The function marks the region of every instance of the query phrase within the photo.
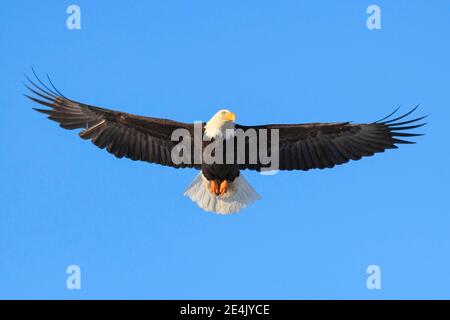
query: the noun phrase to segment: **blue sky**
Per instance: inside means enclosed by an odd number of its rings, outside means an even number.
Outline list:
[[[2,145],[0,199],[0,298],[51,298],[55,299],[100,298],[200,298],[207,299],[390,298],[450,298],[450,248],[448,187],[450,154],[448,144],[450,49],[450,2],[442,1],[330,1],[136,1],[119,4],[109,1],[4,1],[0,13],[0,47],[2,54],[0,141]],[[247,172],[243,174],[264,198],[240,214],[225,217],[203,212],[182,194],[197,173],[193,170],[178,170],[116,158],[77,137],[76,132],[63,130],[30,108],[34,105],[23,97],[23,73],[30,73],[33,65],[42,76],[48,72],[59,89],[69,97],[89,103],[133,113],[186,121],[207,120],[220,108],[226,107],[237,113],[239,124],[344,121],[366,122],[380,119],[400,104],[405,111],[420,102],[419,115],[430,114],[429,124],[420,131],[427,135],[416,140],[420,142],[329,170],[281,173],[272,177]],[[75,263],[81,267],[82,290],[66,289],[66,267]],[[73,3],[81,7],[81,30],[66,29],[66,7]],[[366,289],[366,267],[373,264],[380,266],[382,290]],[[380,5],[382,30],[368,30],[366,8],[372,4]]]

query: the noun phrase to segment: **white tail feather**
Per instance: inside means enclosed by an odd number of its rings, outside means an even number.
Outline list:
[[[206,211],[213,212],[220,214],[231,214],[236,213],[258,200],[262,198],[258,194],[241,174],[231,183],[229,185],[228,192],[223,196],[217,196],[211,193],[209,186],[210,186],[210,182],[203,176],[202,172],[200,172],[185,192],[184,195],[190,198],[194,202],[196,202],[199,207]]]

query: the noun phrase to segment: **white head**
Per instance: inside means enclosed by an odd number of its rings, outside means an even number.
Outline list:
[[[205,125],[205,135],[209,138],[214,138],[219,139],[224,137],[227,139],[234,136],[234,122],[236,119],[236,115],[232,112],[226,109],[222,109],[217,112]]]

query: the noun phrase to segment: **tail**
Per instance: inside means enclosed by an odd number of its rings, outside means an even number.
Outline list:
[[[190,198],[194,202],[196,202],[199,207],[206,211],[214,212],[220,214],[233,214],[238,212],[261,198],[259,194],[258,194],[241,174],[231,183],[230,183],[228,191],[223,197],[212,194],[209,189],[209,182],[203,175],[201,171],[185,192],[184,195]]]

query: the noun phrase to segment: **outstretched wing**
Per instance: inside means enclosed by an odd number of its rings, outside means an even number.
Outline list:
[[[39,112],[47,114],[49,119],[58,122],[62,128],[71,130],[76,129],[84,129],[78,134],[81,138],[90,140],[98,147],[106,150],[119,158],[125,157],[134,160],[139,160],[178,168],[183,167],[200,167],[192,163],[184,162],[176,164],[172,161],[171,154],[172,149],[178,142],[171,141],[172,132],[177,129],[186,129],[193,136],[194,124],[176,122],[171,120],[139,116],[84,104],[67,98],[60,93],[52,84],[52,90],[36,77],[41,87],[27,77],[30,85],[24,85],[36,96],[24,95],[35,102],[50,108],[50,109],[34,109]]]
[[[345,163],[351,160],[358,160],[366,156],[370,156],[388,149],[397,148],[397,144],[407,144],[416,143],[402,139],[422,135],[408,132],[409,130],[421,127],[426,123],[417,123],[427,116],[409,120],[404,119],[416,110],[416,106],[413,110],[397,118],[389,119],[398,109],[387,117],[375,122],[367,124],[353,124],[349,122],[333,123],[287,124],[278,124],[255,126],[236,126],[244,130],[251,129],[268,129],[269,137],[271,128],[279,130],[279,170],[302,170],[331,168],[337,165]],[[255,164],[242,164],[240,168],[260,171],[264,166],[259,162]]]

